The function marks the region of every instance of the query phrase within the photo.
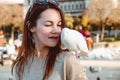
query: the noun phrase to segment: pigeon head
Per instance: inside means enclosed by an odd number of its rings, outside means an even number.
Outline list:
[[[65,40],[63,39],[69,39],[69,36],[67,35],[70,35],[70,29],[68,28],[63,28],[61,32],[61,39]]]

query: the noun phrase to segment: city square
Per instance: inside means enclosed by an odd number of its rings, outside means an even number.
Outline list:
[[[80,39],[78,40],[78,36],[76,39],[79,41],[83,48],[83,45],[87,46],[88,50],[87,55],[88,53],[88,57],[79,56],[79,62],[86,70],[86,74],[88,78],[88,80],[120,80],[120,0],[57,0],[59,1],[59,5],[58,7],[63,11],[65,19],[65,26],[61,27],[66,27],[70,29],[76,30],[76,31],[81,33],[83,36],[86,42],[84,45]],[[11,67],[11,66],[13,62],[12,61],[16,59],[18,53],[20,53],[19,50],[21,49],[21,45],[22,45],[22,49],[25,48],[24,43],[22,44],[23,36],[23,31],[25,14],[27,13],[28,9],[36,0],[0,0],[0,10],[1,8],[0,15],[1,13],[0,20],[0,80],[12,80]],[[42,4],[46,4],[50,1],[55,1],[53,0],[38,0],[39,1],[37,2],[42,1],[46,3],[40,3],[40,5]],[[30,35],[30,39],[27,40],[34,43],[34,41],[33,36]],[[54,36],[48,38],[54,38],[55,40],[58,36]],[[31,29],[29,31],[33,33]],[[59,35],[60,39],[62,35]],[[30,22],[29,19],[27,23]],[[62,26],[60,25],[56,24],[58,25],[56,26]],[[66,49],[70,46],[66,47],[65,45]],[[36,74],[34,75],[38,75],[40,74]],[[36,67],[35,69],[32,70],[36,70]],[[26,56],[23,57],[26,58]],[[26,37],[25,35],[24,38]]]

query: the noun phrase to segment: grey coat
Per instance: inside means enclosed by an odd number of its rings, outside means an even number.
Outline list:
[[[86,72],[85,68],[81,65],[79,60],[78,60],[71,54],[69,53],[71,52],[61,52],[61,54],[57,57],[54,68],[53,72],[49,78],[47,79],[50,80],[88,80],[86,76]],[[22,80],[42,80],[43,75],[45,66],[44,65],[44,58],[38,59],[36,56],[33,60],[33,61],[30,67],[27,65],[25,65],[25,71],[24,71]],[[12,80],[18,80],[18,78],[16,74],[15,67],[14,69],[13,77],[14,79]],[[31,62],[31,61],[32,60],[28,61]]]

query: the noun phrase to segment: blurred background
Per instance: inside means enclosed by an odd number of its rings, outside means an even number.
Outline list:
[[[62,10],[64,12],[66,24],[66,27],[76,30],[83,34],[86,40],[89,51],[88,54],[90,54],[89,57],[85,58],[86,57],[81,57],[79,58],[81,63],[87,70],[87,75],[89,79],[90,80],[120,80],[120,72],[119,74],[120,68],[120,0],[58,0],[59,2],[59,6]],[[12,77],[10,73],[12,61],[15,59],[20,48],[22,40],[22,32],[25,15],[29,7],[33,2],[33,0],[0,0],[0,80],[11,80],[11,76]]]

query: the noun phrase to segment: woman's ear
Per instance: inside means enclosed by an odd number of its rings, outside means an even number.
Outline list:
[[[33,27],[29,30],[33,33],[34,33],[36,29],[37,28]]]

